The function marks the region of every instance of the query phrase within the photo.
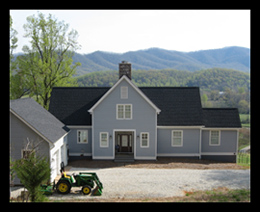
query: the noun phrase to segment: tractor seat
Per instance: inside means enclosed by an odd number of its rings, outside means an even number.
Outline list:
[[[72,183],[75,183],[76,181],[73,175],[67,175],[65,171],[64,173],[64,177],[70,179],[71,179]]]
[[[66,178],[70,179],[70,175],[67,175],[65,171],[63,174],[65,178]]]

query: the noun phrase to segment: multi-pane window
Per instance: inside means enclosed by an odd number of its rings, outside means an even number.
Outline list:
[[[149,133],[141,133],[141,137],[140,135],[141,139],[141,147],[149,147]]]
[[[117,107],[117,119],[132,119],[132,105],[130,104],[118,104]]]
[[[132,106],[130,105],[125,105],[125,119],[131,119],[132,109],[131,110]]]
[[[117,105],[117,118],[119,119],[123,119],[124,117],[124,105]]]
[[[77,133],[77,143],[82,144],[87,144],[88,142],[88,131],[86,130],[78,130]]]
[[[221,145],[220,144],[220,131],[210,131],[210,145],[215,146]]]
[[[108,133],[106,132],[101,132],[100,135],[100,147],[108,147],[108,142],[109,144],[108,139]]]
[[[183,131],[181,130],[173,130],[172,133],[172,146],[179,147],[183,146]]]

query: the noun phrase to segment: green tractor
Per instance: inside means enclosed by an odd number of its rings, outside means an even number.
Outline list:
[[[64,172],[64,166],[62,162],[61,167],[61,177],[57,183],[56,185],[56,189],[58,193],[62,194],[66,194],[70,193],[71,188],[74,187],[82,187],[81,192],[85,195],[87,195],[91,193],[91,195],[96,196],[100,196],[102,193],[103,186],[98,177],[96,173],[88,172],[80,172],[79,174],[75,174],[69,175]],[[96,185],[95,189],[94,187],[95,183]]]
[[[75,174],[69,175],[64,172],[64,165],[65,164],[61,163],[61,168],[60,173],[61,171],[61,177],[57,183],[58,184],[55,184],[55,180],[52,185],[41,185],[41,191],[45,193],[44,194],[48,195],[52,194],[55,190],[55,187],[58,193],[63,194],[69,194],[72,187],[82,187],[81,192],[85,195],[87,195],[91,193],[92,196],[101,196],[102,192],[103,186],[98,177],[96,173],[88,172],[80,172],[79,174]],[[96,187],[94,188],[95,183]]]

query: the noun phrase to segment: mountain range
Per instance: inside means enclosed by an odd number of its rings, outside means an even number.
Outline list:
[[[158,48],[150,48],[145,50],[131,51],[122,54],[108,52],[98,51],[88,54],[83,54],[75,53],[73,60],[75,62],[80,62],[81,66],[77,68],[77,76],[92,72],[108,70],[118,70],[118,64],[122,61],[127,61],[131,63],[133,70],[149,70],[172,69],[179,70],[194,71],[216,67],[221,68],[233,69],[249,73],[250,71],[250,49],[242,47],[233,46],[219,49],[205,50],[190,52],[183,52],[171,50],[167,50]]]

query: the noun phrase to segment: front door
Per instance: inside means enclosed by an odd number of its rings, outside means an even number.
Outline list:
[[[120,151],[118,152],[132,152],[132,134],[120,134],[118,135],[119,143],[118,141],[119,146],[118,150]]]

